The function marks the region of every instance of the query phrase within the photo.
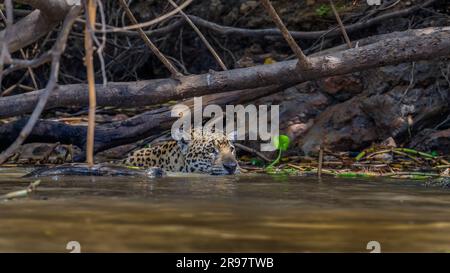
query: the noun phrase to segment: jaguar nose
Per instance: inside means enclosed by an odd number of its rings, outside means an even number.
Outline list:
[[[232,162],[227,162],[223,164],[225,170],[230,174],[234,174],[236,170],[237,166],[237,162],[231,161]]]

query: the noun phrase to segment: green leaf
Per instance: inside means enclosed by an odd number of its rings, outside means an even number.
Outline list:
[[[269,166],[265,168],[265,172],[268,174],[276,174],[277,172],[277,171],[273,166]]]
[[[367,152],[363,151],[361,152],[355,157],[355,161],[358,161],[362,159],[366,154],[366,153]]]
[[[327,16],[330,12],[331,11],[331,7],[328,5],[322,4],[324,5],[322,5],[318,8],[316,10],[316,14],[321,17]]]
[[[273,139],[273,143],[276,149],[283,151],[287,151],[288,147],[289,147],[290,141],[289,137],[285,135],[282,135],[278,136]]]
[[[250,161],[253,166],[263,166],[264,164],[265,163],[261,160],[256,158],[252,158],[251,161]]]

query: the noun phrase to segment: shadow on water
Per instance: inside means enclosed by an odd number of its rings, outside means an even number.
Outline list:
[[[113,177],[57,177],[43,179],[38,191],[28,198],[0,202],[0,250],[9,252],[20,251],[67,252],[66,245],[69,241],[79,241],[82,253],[102,251],[112,252],[135,251],[139,252],[174,251],[180,252],[225,251],[253,252],[258,251],[306,252],[337,251],[368,252],[365,247],[369,241],[378,241],[381,245],[381,251],[450,251],[450,190],[424,187],[420,182],[376,179],[367,180],[326,178],[320,181],[312,177],[275,177],[263,175],[243,175],[232,177],[194,176],[168,177],[148,180]],[[0,194],[25,188],[31,180],[20,178],[26,170],[1,169],[0,174]]]

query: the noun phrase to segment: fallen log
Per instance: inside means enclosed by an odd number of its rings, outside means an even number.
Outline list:
[[[256,38],[265,37],[281,37],[281,33],[278,28],[258,29],[241,28],[237,27],[225,26],[212,22],[206,20],[196,16],[190,15],[190,19],[197,25],[215,32],[222,35],[229,36],[239,36]],[[397,18],[410,15],[418,11],[435,3],[437,0],[429,0],[420,4],[401,10],[391,12],[360,22],[348,25],[345,26],[346,33],[350,33],[369,28],[370,27],[393,18]],[[300,40],[310,39],[314,40],[323,37],[330,38],[339,36],[343,34],[339,28],[335,28],[330,30],[316,31],[289,31],[292,36],[296,39],[302,39]]]
[[[95,139],[94,152],[97,153],[110,148],[134,142],[151,136],[160,134],[165,131],[170,129],[176,118],[171,117],[171,110],[168,106],[155,110],[142,113],[124,121],[119,121],[104,125],[98,125],[95,129]],[[69,125],[61,122],[45,120],[39,120],[26,141],[27,143],[38,142],[72,144],[84,149],[86,145],[87,126]],[[283,86],[272,85],[272,86],[248,90],[240,90],[228,93],[211,95],[203,97],[203,105],[214,104],[223,106],[229,104],[239,104],[272,94],[284,89]],[[0,151],[6,148],[16,139],[28,119],[22,119],[17,121],[0,126]],[[193,100],[188,100],[182,103],[192,108],[193,106]],[[81,161],[85,159],[81,157],[75,159]]]
[[[133,82],[110,83],[105,86],[99,84],[96,88],[98,106],[134,107],[155,104],[197,96],[275,85],[293,85],[310,80],[349,73],[377,67],[427,59],[450,55],[450,27],[441,27],[411,30],[398,33],[398,38],[390,34],[390,38],[370,44],[365,46],[308,58],[311,63],[309,70],[298,71],[296,67],[297,61],[286,61],[268,65],[261,65],[257,66],[183,77],[176,79],[161,79]],[[88,105],[88,96],[86,84],[60,85],[58,92],[53,92],[46,105],[47,109],[58,107],[73,106],[79,107]],[[0,118],[29,113],[33,110],[42,90],[24,94],[0,98]]]

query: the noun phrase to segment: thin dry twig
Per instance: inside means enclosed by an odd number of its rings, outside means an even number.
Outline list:
[[[298,59],[298,63],[300,66],[300,68],[306,68],[310,66],[309,60],[308,60],[306,56],[303,52],[290,33],[287,28],[284,24],[269,0],[261,0],[261,2],[271,18],[280,30],[284,38],[291,48],[292,50],[295,54]]]
[[[52,92],[57,87],[57,83],[59,71],[60,58],[66,46],[67,39],[71,29],[71,27],[81,10],[81,6],[73,6],[70,10],[65,19],[63,25],[61,32],[59,34],[54,46],[50,51],[51,51],[52,60],[50,76],[49,80],[44,91],[41,95],[37,104],[26,125],[22,129],[16,140],[5,150],[0,155],[0,164],[6,161],[21,145],[26,139],[33,129],[41,114],[44,109],[48,99]]]
[[[180,9],[180,13],[199,36],[200,38],[213,56],[222,69],[223,70],[227,70],[226,66],[212,46],[207,40],[200,30],[198,28],[186,14],[181,10]],[[174,1],[170,0],[168,0],[170,3],[174,8],[178,8],[178,6]]]
[[[258,151],[257,150],[239,143],[234,143],[235,146],[240,149],[254,154],[256,155],[262,159],[267,162],[270,162],[273,161],[262,153]]]
[[[96,18],[96,0],[85,0],[85,14],[87,22],[85,26],[85,37],[84,41],[85,49],[85,58],[88,84],[89,100],[88,125],[87,136],[86,155],[88,167],[92,167],[94,164],[94,144],[95,122],[96,103],[95,84],[94,70],[93,57],[93,41],[90,29],[94,30]]]
[[[98,57],[100,61],[102,75],[103,81],[103,85],[106,86],[107,82],[107,78],[106,74],[105,63],[103,55],[103,52],[106,45],[106,41],[107,39],[105,31],[104,33],[103,31],[101,41],[100,43],[92,30],[92,26],[88,24],[92,38],[96,44],[97,46],[97,50],[96,50]],[[102,30],[106,30],[106,21],[104,11],[103,4],[101,0],[96,0],[101,20],[101,28]],[[95,28],[95,23],[94,21],[94,26],[93,28]]]
[[[280,30],[276,28],[255,29],[234,27],[221,25],[201,18],[193,15],[188,15],[195,24],[200,27],[206,28],[219,34],[229,36],[240,36],[256,38],[265,38],[263,37],[278,38],[282,34]],[[383,14],[357,23],[347,25],[346,28],[347,33],[350,33],[361,30],[386,21],[390,19],[407,16],[433,4],[439,0],[429,0],[427,1],[408,8]],[[324,38],[324,37],[329,38],[340,36],[341,32],[337,27],[329,30],[315,31],[289,31],[290,34],[296,39],[314,40]],[[118,31],[118,33],[122,33],[128,35],[133,35],[133,32],[125,31]]]
[[[31,79],[34,86],[34,89],[37,90],[38,88],[38,86],[35,77],[34,73],[31,67],[27,67],[27,69]],[[0,10],[0,16],[5,23],[6,23],[8,19],[7,19],[2,10]],[[20,49],[20,52],[23,58],[26,59],[27,56],[23,50],[24,49]],[[3,76],[6,76],[6,73],[4,73]]]
[[[3,75],[5,76],[17,70],[27,68],[34,68],[44,64],[52,60],[52,58],[51,53],[48,51],[35,58],[30,60],[14,59],[9,60],[8,63],[11,64],[6,70],[5,68]]]
[[[331,6],[334,14],[338,23],[345,40],[349,48],[353,48],[352,43],[348,35],[344,25],[334,4],[333,0],[329,0]]]
[[[317,172],[319,179],[322,175],[323,163],[323,156],[324,150],[322,144],[320,147],[319,153],[319,157],[318,168]]]
[[[11,192],[0,196],[0,201],[26,197],[31,193],[35,191],[38,186],[40,185],[41,181],[42,180],[37,180],[33,182],[25,189]]]
[[[31,67],[27,67],[27,70],[30,76],[30,78],[33,84],[35,90],[39,89],[36,79],[35,75],[32,68]],[[20,48],[20,52],[23,58],[26,59],[27,57],[27,56],[22,48],[21,50]]]
[[[193,0],[187,0],[177,8],[150,21],[144,22],[145,23],[134,24],[130,26],[120,27],[114,27],[110,29],[99,31],[96,32],[104,32],[108,33],[113,32],[119,32],[141,28],[152,26],[165,20],[180,12],[181,10],[185,8],[190,4],[191,4]]]
[[[3,41],[0,53],[0,88],[2,84],[3,75],[4,77],[3,69],[5,62],[8,62],[11,58],[8,47],[9,39],[11,35],[11,28],[13,24],[13,10],[12,1],[10,0],[6,0],[4,4],[5,6],[7,15],[5,19],[5,23],[6,27],[5,30],[5,34],[3,38],[4,42]]]
[[[150,39],[143,30],[139,27],[137,30],[140,36],[144,41],[146,44],[157,57],[165,66],[171,73],[173,77],[178,77],[182,75],[176,68],[164,55]],[[125,11],[127,16],[131,22],[135,25],[139,24],[137,20],[134,16],[133,14],[126,3],[125,0],[120,0],[119,2]]]

